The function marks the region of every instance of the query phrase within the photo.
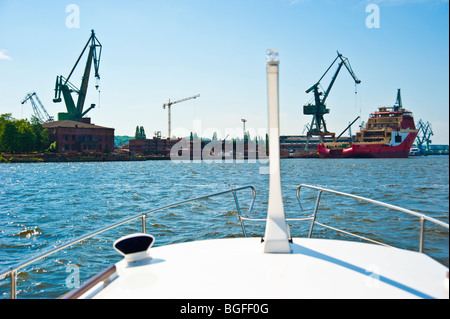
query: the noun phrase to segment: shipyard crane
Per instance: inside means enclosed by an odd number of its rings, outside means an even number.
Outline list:
[[[55,97],[52,102],[58,103],[62,101],[61,94],[62,93],[66,107],[68,113],[58,113],[58,120],[67,120],[80,121],[91,109],[95,107],[93,103],[87,110],[83,111],[85,101],[86,97],[89,79],[92,64],[94,64],[95,77],[99,80],[100,76],[98,72],[100,62],[102,46],[95,35],[94,30],[91,30],[91,35],[72,69],[67,77],[57,76],[55,87]],[[69,81],[81,58],[85,52],[89,45],[88,55],[82,79],[80,88],[78,88]],[[72,97],[74,91],[78,96],[76,105]],[[98,83],[96,83],[96,88],[98,91]]]
[[[201,95],[199,94],[197,94],[197,95],[189,97],[174,101],[170,101],[170,98],[168,102],[168,103],[163,104],[163,109],[165,109],[166,105],[168,108],[168,137],[170,140],[171,134],[171,105],[189,100],[194,99],[195,99]]]
[[[320,142],[323,142],[323,136],[330,136],[334,138],[335,133],[328,132],[325,121],[323,116],[329,112],[325,103],[328,96],[342,67],[345,66],[355,82],[355,85],[361,83],[353,71],[347,58],[342,56],[338,51],[337,53],[337,57],[318,81],[305,92],[307,93],[314,92],[314,102],[312,105],[311,103],[304,105],[303,112],[306,115],[313,115],[313,117],[307,136],[306,150],[310,139],[313,135],[319,136]],[[320,82],[328,72],[337,60],[340,60],[338,67],[328,87],[325,92],[320,92],[319,88]]]
[[[41,123],[47,122],[51,122],[55,119],[53,117],[49,115],[43,105],[35,92],[31,92],[33,93],[28,93],[24,99],[22,100],[21,104],[23,104],[30,100],[34,113],[36,117],[39,121]]]
[[[417,127],[418,131],[418,135],[416,137],[416,144],[422,154],[425,151],[428,151],[431,143],[431,136],[434,135],[432,131],[431,125],[429,122],[425,123],[421,120],[419,120]],[[424,150],[424,145],[423,147],[424,142],[426,145],[426,149]]]

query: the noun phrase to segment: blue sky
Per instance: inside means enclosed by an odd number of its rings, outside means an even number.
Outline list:
[[[372,0],[223,0],[77,1],[62,1],[0,0],[0,113],[12,113],[15,118],[30,118],[33,113],[30,103],[20,104],[27,93],[35,91],[51,116],[66,110],[63,103],[52,103],[56,75],[67,76],[94,28],[103,48],[100,69],[100,97],[94,86],[95,81],[91,79],[86,105],[93,103],[99,105],[89,113],[93,123],[115,128],[115,135],[133,135],[137,125],[144,127],[148,137],[158,130],[167,135],[167,109],[161,108],[165,102],[200,94],[200,98],[172,105],[172,132],[179,136],[194,130],[206,137],[211,137],[213,130],[223,137],[228,133],[237,136],[242,132],[242,118],[247,119],[246,127],[253,135],[267,128],[265,53],[267,49],[278,49],[280,57],[280,116],[281,135],[300,135],[312,118],[302,114],[302,108],[313,96],[304,92],[317,81],[334,59],[338,50],[348,58],[355,73],[361,81],[356,94],[354,82],[346,70],[342,69],[328,99],[329,114],[325,116],[329,130],[338,134],[358,115],[363,122],[380,106],[393,106],[397,89],[401,88],[404,107],[414,112],[416,123],[421,119],[432,124],[434,144],[449,144],[449,5],[448,0]],[[370,14],[366,9],[371,3],[379,7],[379,28],[368,28],[365,21]],[[69,28],[65,21],[72,12],[65,12],[70,3],[79,7],[79,27]],[[81,71],[71,77],[72,82],[79,87],[81,80]],[[328,86],[329,76],[322,81],[324,87]]]

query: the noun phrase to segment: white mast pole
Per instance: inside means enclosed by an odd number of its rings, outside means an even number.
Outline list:
[[[268,100],[269,143],[269,161],[270,165],[268,210],[265,235],[264,240],[265,245],[264,250],[265,253],[290,253],[289,235],[288,226],[286,222],[281,187],[280,160],[279,125],[279,82],[278,78],[279,72],[279,59],[277,50],[267,50],[267,78]]]

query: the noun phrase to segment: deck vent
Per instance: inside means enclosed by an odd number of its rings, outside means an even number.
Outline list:
[[[138,234],[133,234],[122,237],[113,243],[113,247],[120,253],[125,256],[128,263],[150,258],[149,251],[155,240],[153,236],[148,234],[142,233],[136,233]]]

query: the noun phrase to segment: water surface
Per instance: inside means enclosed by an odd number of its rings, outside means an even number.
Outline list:
[[[177,163],[169,161],[148,161],[141,162],[66,163],[0,164],[0,212],[2,219],[0,230],[0,272],[28,258],[119,220],[179,201],[246,185],[253,185],[257,191],[255,207],[250,217],[265,218],[268,193],[269,175],[264,174],[267,163],[226,163]],[[301,196],[305,201],[305,211],[301,211],[296,198],[296,189],[302,183],[324,187],[375,199],[423,213],[448,223],[449,213],[449,156],[428,156],[403,159],[285,159],[281,161],[283,193],[287,217],[305,217],[310,215],[315,202],[315,192],[306,192]],[[81,282],[122,258],[112,248],[112,242],[123,235],[141,231],[141,224],[137,221],[100,235],[64,250],[42,261],[23,268],[18,275],[18,298],[54,298],[69,290],[67,280],[74,266],[78,268]],[[243,236],[241,230],[232,193],[155,213],[147,221],[147,231],[157,238],[154,246],[200,239]],[[419,243],[419,223],[417,219],[395,212],[354,201],[347,202],[332,195],[323,195],[318,221],[360,233],[368,233],[372,238],[409,249],[417,250]],[[427,224],[425,248],[431,256],[448,266],[448,231]],[[306,236],[309,229],[309,222],[291,223],[291,235]],[[264,236],[264,223],[246,223],[247,235],[252,236]],[[238,193],[239,204],[244,212],[248,209],[252,196],[248,189]],[[316,226],[314,237],[345,238],[333,232]],[[9,298],[9,277],[0,281],[1,298]]]

